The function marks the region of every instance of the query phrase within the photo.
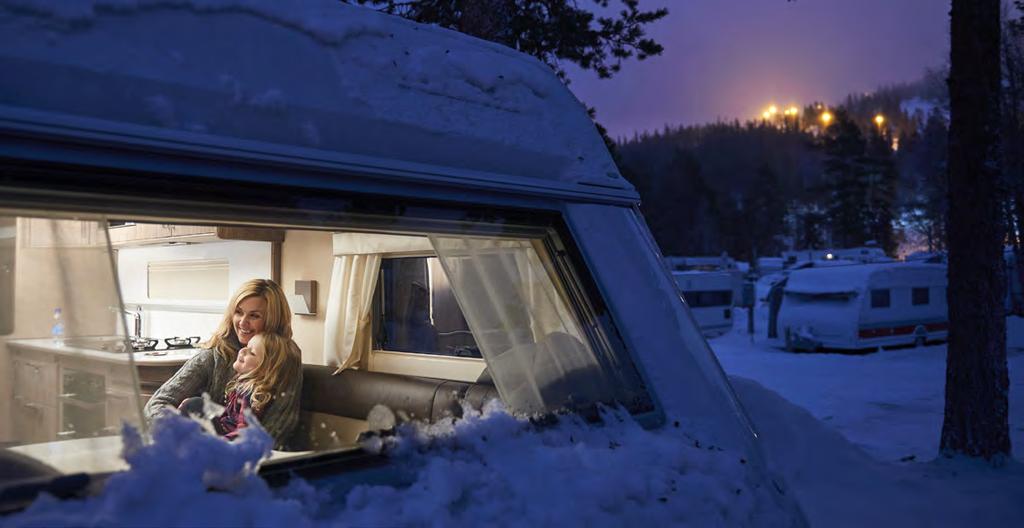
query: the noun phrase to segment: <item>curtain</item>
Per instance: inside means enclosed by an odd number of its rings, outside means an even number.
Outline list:
[[[364,254],[362,255],[341,255],[335,256],[328,298],[325,321],[324,344],[325,355],[333,353],[333,362],[338,365],[337,373],[349,368],[366,368],[367,361],[372,345],[370,314],[373,296],[381,261],[380,254]]]
[[[543,412],[569,405],[610,400],[611,390],[607,378],[565,298],[556,285],[532,241],[507,239],[500,240],[440,235],[430,237],[460,306],[502,399],[512,410],[524,412]]]

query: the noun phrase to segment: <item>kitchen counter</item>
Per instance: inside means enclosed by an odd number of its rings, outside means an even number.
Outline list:
[[[92,343],[116,341],[116,338],[68,338],[63,346],[55,344],[51,338],[23,339],[17,339],[6,341],[9,347],[20,350],[44,353],[112,363],[129,364],[129,354],[124,352],[116,352],[104,350],[98,350]],[[133,352],[130,356],[138,366],[180,366],[203,349],[197,348],[187,348],[140,352]]]
[[[82,472],[93,474],[109,473],[129,469],[121,455],[122,447],[122,438],[119,434],[92,438],[87,438],[22,445],[8,448],[13,451],[26,455],[48,465],[65,474],[70,474]],[[275,451],[262,463],[273,463],[312,454],[312,451],[289,452]]]

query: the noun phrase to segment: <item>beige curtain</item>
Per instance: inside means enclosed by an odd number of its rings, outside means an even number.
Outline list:
[[[380,268],[381,258],[380,254],[365,254],[361,255],[340,255],[335,257],[329,291],[325,322],[324,343],[324,353],[333,358],[332,364],[338,364],[337,373],[349,368],[366,368],[367,360],[372,346],[370,313],[377,276]]]

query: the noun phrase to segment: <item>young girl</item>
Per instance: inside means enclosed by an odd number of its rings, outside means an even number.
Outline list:
[[[257,418],[261,418],[273,403],[274,395],[280,393],[282,388],[290,386],[301,371],[301,361],[292,340],[273,333],[256,334],[249,340],[248,345],[239,350],[235,361],[232,365],[235,375],[227,384],[225,390],[225,409],[222,414],[212,419],[214,427],[218,433],[229,439],[234,439],[247,424],[244,411],[249,408]],[[181,404],[182,410],[192,412],[202,404],[201,399],[195,403],[196,398],[190,398]]]

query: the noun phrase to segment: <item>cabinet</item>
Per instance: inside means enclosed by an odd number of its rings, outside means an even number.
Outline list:
[[[164,244],[178,242],[210,242],[222,240],[240,240],[282,242],[284,238],[284,230],[264,228],[184,225],[172,224],[152,224],[137,223],[109,227],[109,236],[113,247]]]
[[[21,242],[21,247],[30,248],[70,248],[93,247],[105,244],[98,224],[92,221],[62,220],[39,218],[22,218],[19,223],[19,230],[18,235]]]
[[[57,412],[57,365],[51,358],[41,357],[27,357],[21,354],[13,354],[11,363],[13,379],[12,390],[13,394],[12,417],[14,424],[15,441],[26,443],[49,441],[56,437],[58,423]]]
[[[12,413],[14,440],[19,443],[33,443],[118,434],[124,419],[137,426],[140,417],[133,377],[130,368],[126,363],[99,361],[28,349],[13,349],[11,354],[12,384]]]

